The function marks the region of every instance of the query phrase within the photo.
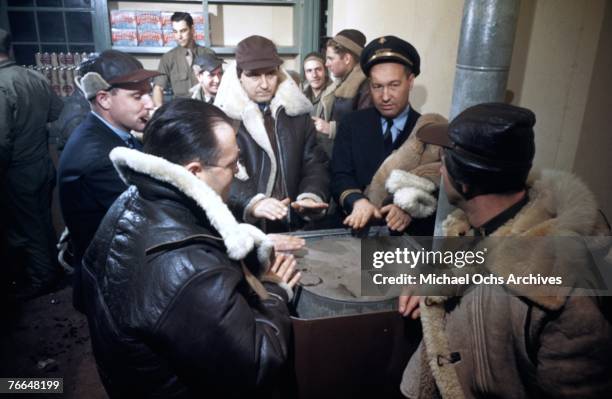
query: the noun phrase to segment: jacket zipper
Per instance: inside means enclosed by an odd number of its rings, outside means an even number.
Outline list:
[[[285,190],[285,193],[289,196],[286,179],[285,180],[284,161],[284,157],[281,148],[278,132],[278,123],[280,111],[284,108],[283,107],[279,107],[276,112],[275,123],[275,130],[274,132],[278,150],[280,174],[281,181]],[[289,205],[287,214],[287,218],[289,230],[291,230],[291,208]]]

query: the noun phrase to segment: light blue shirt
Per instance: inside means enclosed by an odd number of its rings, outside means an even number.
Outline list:
[[[393,119],[393,125],[391,129],[393,143],[404,129],[407,121],[410,110],[410,106],[408,105],[405,110]],[[381,116],[382,132],[383,136],[387,128],[387,122],[386,118],[382,117]]]
[[[123,141],[127,143],[132,136],[130,133],[120,129],[112,125],[94,111],[90,112],[95,116],[110,129]]]

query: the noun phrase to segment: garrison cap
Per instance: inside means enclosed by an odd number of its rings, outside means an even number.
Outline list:
[[[202,72],[203,71],[212,72],[224,63],[223,59],[219,58],[216,54],[211,52],[212,53],[204,53],[203,55],[199,55],[194,59],[193,64],[194,66],[198,66]]]
[[[389,62],[398,63],[408,66],[412,72],[417,77],[420,73],[420,57],[416,49],[409,43],[395,36],[387,35],[373,40],[365,47],[361,55],[360,60],[361,68],[368,77],[371,67],[379,63]]]

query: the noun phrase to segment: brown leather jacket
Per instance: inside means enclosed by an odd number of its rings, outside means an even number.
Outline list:
[[[232,64],[225,73],[215,100],[215,105],[236,121],[238,145],[240,149],[240,161],[244,169],[241,176],[232,182],[228,203],[237,218],[252,223],[260,222],[250,218],[250,209],[259,200],[272,196],[278,173],[283,190],[292,201],[309,198],[319,202],[326,202],[329,196],[329,184],[328,157],[317,143],[315,129],[310,114],[313,106],[283,69],[280,73],[280,83],[269,105],[274,124],[276,143],[271,143],[265,126],[263,113],[255,102],[251,101],[241,85],[237,75],[235,65]],[[276,231],[299,227],[303,222],[299,216],[292,212],[287,220],[283,222],[284,226],[275,226]],[[278,157],[274,151],[273,146],[278,147]],[[267,226],[262,223],[261,228],[270,231]]]

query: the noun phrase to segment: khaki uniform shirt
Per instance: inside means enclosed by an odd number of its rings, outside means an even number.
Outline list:
[[[186,56],[187,54],[187,49],[179,46],[169,51],[162,56],[158,69],[158,71],[164,74],[154,78],[154,83],[159,86],[165,89],[169,82],[175,97],[184,97],[188,98],[191,96],[190,89],[198,82],[192,70],[192,66],[187,64]],[[213,52],[208,48],[196,45],[193,49],[193,55],[192,59],[195,59],[198,55],[202,55]]]

